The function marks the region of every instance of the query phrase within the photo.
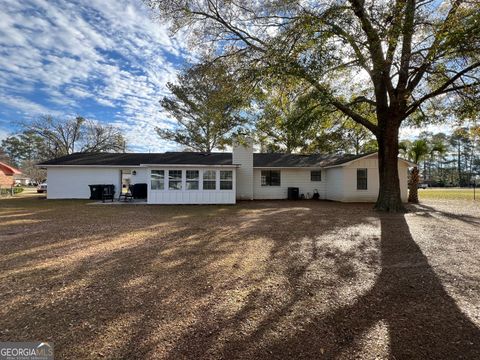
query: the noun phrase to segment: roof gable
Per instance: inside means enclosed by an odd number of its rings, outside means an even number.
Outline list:
[[[6,175],[12,175],[21,174],[23,173],[19,170],[11,166],[6,164],[7,163],[0,162],[0,170]]]

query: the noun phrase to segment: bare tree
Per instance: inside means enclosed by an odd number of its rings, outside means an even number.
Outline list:
[[[31,160],[27,160],[22,162],[21,167],[22,173],[26,176],[30,178],[34,183],[40,183],[46,179],[47,177],[47,171],[44,169],[40,168],[36,166],[37,162],[38,161]]]
[[[37,120],[25,125],[26,129],[38,136],[42,139],[46,146],[47,157],[57,157],[73,153],[75,150],[75,144],[80,138],[80,129],[85,120],[84,118],[80,117],[69,120],[62,120],[56,119],[49,115],[46,115]]]
[[[91,121],[87,120],[84,124],[81,134],[81,143],[80,152],[125,152],[126,148],[126,143],[125,139],[119,130],[115,127],[111,125],[104,125]]]
[[[73,119],[58,119],[51,116],[45,116],[33,122],[25,124],[26,131],[34,134],[41,139],[43,146],[43,150],[42,158],[53,158],[70,154],[78,151],[85,152],[121,152],[125,150],[125,141],[123,136],[119,130],[111,125],[103,125],[79,116]]]

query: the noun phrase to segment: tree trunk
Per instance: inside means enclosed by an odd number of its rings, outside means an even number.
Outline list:
[[[461,156],[460,145],[458,145],[457,148],[457,158],[458,176],[458,186],[461,186],[462,184],[462,178],[461,161]]]
[[[412,171],[410,175],[409,184],[409,191],[408,202],[414,203],[418,203],[419,202],[418,197],[418,192],[419,174],[419,170],[417,166],[415,166]]]
[[[378,154],[379,176],[379,192],[375,208],[376,210],[388,212],[406,212],[401,200],[401,196],[398,171],[398,156],[399,152],[398,145],[398,139],[399,125],[394,124],[393,118],[382,122],[386,125],[379,127],[379,131],[377,135],[377,139],[379,148]]]

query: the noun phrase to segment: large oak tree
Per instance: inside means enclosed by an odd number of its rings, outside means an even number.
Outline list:
[[[256,69],[258,76],[291,76],[300,77],[309,82],[329,105],[370,130],[377,139],[379,147],[379,165],[380,187],[376,208],[385,211],[402,211],[397,163],[399,128],[405,121],[414,120],[421,125],[426,110],[431,104],[452,106],[457,103],[454,98],[478,97],[480,57],[480,5],[478,1],[456,0],[401,0],[391,1],[369,0],[336,0],[317,2],[294,0],[271,1],[189,0],[145,0],[162,17],[172,21],[173,30],[188,28],[191,39],[198,45],[210,47],[218,57],[232,58],[239,71]]]

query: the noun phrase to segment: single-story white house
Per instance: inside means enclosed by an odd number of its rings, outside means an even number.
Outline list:
[[[15,185],[28,186],[32,184],[32,182],[31,178],[22,176],[23,175],[15,175],[14,178]]]
[[[375,202],[379,188],[378,161],[377,153],[357,155],[328,155],[314,154],[310,155],[271,153],[254,153],[252,146],[236,145],[231,153],[168,152],[164,153],[77,153],[41,163],[39,166],[47,169],[48,199],[64,199],[71,198],[88,199],[90,195],[90,184],[114,184],[116,197],[124,186],[134,184],[147,184],[147,204],[234,204],[237,200],[274,199],[287,199],[289,188],[298,188],[300,197],[311,198],[314,192],[318,192],[320,199],[325,199],[346,202]],[[402,201],[407,201],[407,186],[408,168],[414,164],[399,158],[398,163]]]

